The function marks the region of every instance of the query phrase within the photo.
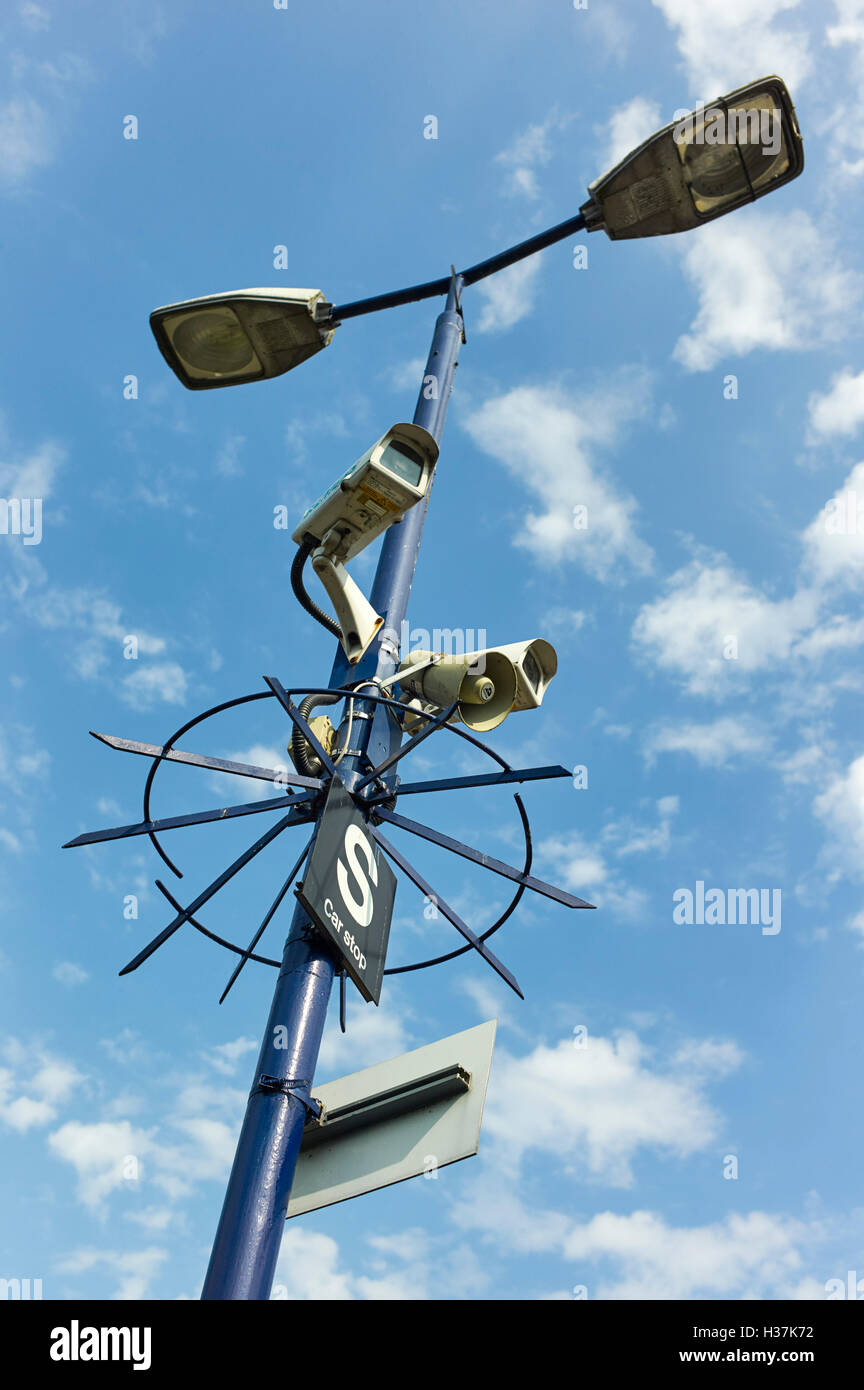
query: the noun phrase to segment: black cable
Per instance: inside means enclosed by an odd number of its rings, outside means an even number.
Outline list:
[[[334,636],[341,639],[341,630],[337,622],[328,615],[309,595],[303,583],[303,570],[310,553],[321,543],[310,533],[306,533],[298,549],[291,567],[290,579],[293,592],[303,608]],[[304,776],[317,775],[317,770],[311,766],[309,756],[309,745],[296,726],[291,733],[290,751],[296,767]],[[317,706],[337,703],[341,697],[337,695],[306,696],[298,708],[303,718],[308,720],[312,710]]]
[[[311,533],[307,533],[299,547],[291,567],[290,578],[292,590],[302,607],[334,636],[340,639],[341,630],[337,622],[328,615],[309,595],[304,586],[303,579],[303,569],[310,554],[320,543]]]
[[[296,768],[304,776],[318,776],[321,770],[320,766],[312,767],[309,757],[310,747],[298,727],[294,726],[290,742],[290,752]],[[299,713],[307,722],[313,709],[318,706],[338,703],[344,697],[338,693],[328,694],[308,695],[299,705]]]

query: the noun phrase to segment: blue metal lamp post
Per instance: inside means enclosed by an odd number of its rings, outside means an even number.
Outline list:
[[[289,934],[202,1293],[203,1300],[269,1299],[302,1135],[334,974],[334,962],[304,909],[298,903]],[[584,228],[585,218],[580,214],[462,273],[333,309],[334,322],[446,293],[446,306],[437,319],[413,421],[427,429],[440,444],[464,329],[461,308],[462,289]],[[386,619],[380,634],[361,663],[351,669],[339,647],[329,685],[338,687],[350,673],[352,684],[374,676],[384,680],[395,673],[399,655],[392,638],[405,619],[429,498],[386,532],[370,598],[373,608]],[[362,759],[368,751],[374,763],[389,752],[400,732],[386,708],[370,709],[368,720],[356,717],[367,712],[358,697],[354,719],[361,729],[356,753],[346,753],[339,766],[340,777],[349,789],[360,780]],[[290,1047],[276,1045],[291,1038]]]
[[[204,1300],[252,1300],[269,1298],[304,1124],[308,1118],[307,1104],[325,1023],[335,965],[303,907],[298,903],[289,934],[230,1178],[202,1294]],[[375,652],[373,673],[385,678],[396,670],[396,652],[386,634],[399,630],[406,613],[425,516],[425,504],[420,504],[386,533],[370,600],[385,618],[384,635]],[[450,283],[446,309],[438,318],[414,419],[440,441],[463,329],[458,303],[458,276]],[[359,780],[361,755],[347,753],[340,763],[340,776],[347,786]],[[329,683],[338,686],[348,671],[340,648]],[[383,709],[356,723],[363,730],[387,719],[392,728],[393,720]],[[362,665],[351,673],[354,678],[369,673]],[[277,1045],[285,1038],[292,1040],[288,1048]]]
[[[579,231],[604,229],[612,240],[683,232],[761,197],[797,176],[803,168],[803,146],[790,96],[780,78],[769,77],[733,93],[658,132],[592,185],[580,214],[489,259],[448,277],[323,311],[330,325],[386,308],[446,295],[446,306],[438,318],[413,420],[440,442],[463,333],[461,290]],[[337,962],[303,906],[298,902],[287,941],[202,1295],[205,1300],[264,1300],[270,1295],[304,1124],[318,1111],[311,1090]],[[371,822],[390,821],[519,884],[509,908],[479,939],[439,897],[438,906],[469,944],[427,963],[398,967],[394,974],[437,963],[474,947],[520,995],[517,982],[485,946],[485,939],[510,915],[527,887],[579,909],[591,905],[530,875],[531,845],[525,809],[516,795],[526,839],[526,863],[520,871],[392,811],[393,798],[408,791],[439,790],[569,775],[564,767],[513,769],[488,747],[502,772],[399,786],[393,768],[406,751],[446,722],[457,706],[439,712],[404,744],[393,704],[380,694],[398,670],[400,633],[408,604],[429,495],[386,531],[370,601],[385,621],[360,662],[351,667],[339,648],[326,691],[314,692],[348,704],[337,776],[369,821],[370,835],[424,893],[429,887]],[[79,835],[70,846],[147,833],[168,867],[178,872],[156,837],[163,830],[286,807],[286,814],[185,908],[156,880],[178,916],[119,973],[135,969],[187,922],[241,956],[225,994],[250,957],[277,967],[280,962],[253,954],[256,943],[295,880],[322,824],[325,780],[300,773],[287,779],[304,792],[156,821],[150,818],[150,790],[157,767],[166,759],[272,781],[281,780],[276,771],[198,755],[176,747],[176,740],[206,717],[248,701],[275,695],[332,780],[337,768],[279,682],[271,676],[268,690],[227,702],[189,721],[161,747],[97,734],[109,746],[153,758],[144,796],[144,819],[136,824]],[[272,356],[262,365],[244,337],[244,320],[264,303],[268,315],[295,310],[284,302],[293,292],[246,291],[167,307],[150,317],[161,351],[186,386],[199,390],[281,373],[325,344],[317,329],[319,306],[301,304],[306,336],[298,352]],[[289,824],[313,824],[312,836],[245,952],[203,927],[193,914]],[[180,342],[193,343],[202,326],[202,309],[215,310],[219,342],[229,355],[224,368],[186,372]],[[751,107],[780,119],[780,144],[761,145],[737,119]],[[729,132],[722,143],[705,139],[705,124],[721,119]],[[168,313],[179,326],[173,343],[162,320]],[[469,733],[447,726],[477,745]]]

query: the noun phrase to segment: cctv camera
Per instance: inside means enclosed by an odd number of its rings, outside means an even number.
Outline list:
[[[420,425],[401,423],[395,425],[356,461],[306,512],[293,534],[294,541],[301,545],[309,535],[321,542],[328,541],[328,553],[335,563],[344,563],[373,541],[392,524],[401,520],[407,511],[427,495],[438,454],[438,447],[432,435]]]
[[[411,423],[394,424],[362,457],[307,510],[292,537],[301,548],[292,571],[292,587],[305,608],[339,638],[350,664],[357,664],[384,623],[346,571],[343,563],[359,552],[427,495],[438,454],[438,444],[427,430]],[[302,568],[310,553],[312,566],[327,591],[336,613],[335,623],[310,599],[302,585]]]
[[[536,639],[532,641],[509,644],[495,650],[512,660],[515,669],[517,688],[513,711],[539,707],[551,680],[557,672],[557,655],[552,645],[543,639]]]

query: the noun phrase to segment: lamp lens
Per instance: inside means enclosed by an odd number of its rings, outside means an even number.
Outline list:
[[[704,111],[685,122],[686,134],[676,139],[685,174],[696,209],[702,213],[713,211],[750,193],[754,194],[788,172],[789,164],[782,114],[769,93],[758,93],[751,98],[747,106],[724,108],[722,104]]]
[[[710,199],[738,194],[745,185],[741,159],[736,145],[726,145],[710,147],[692,145],[688,148],[685,158],[685,167],[688,173],[692,191],[697,198]]]
[[[221,375],[237,374],[251,365],[255,359],[254,351],[245,331],[231,310],[221,307],[192,314],[182,321],[173,334],[173,345],[179,356],[191,366],[199,370]]]

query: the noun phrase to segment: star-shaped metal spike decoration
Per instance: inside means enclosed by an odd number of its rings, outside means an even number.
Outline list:
[[[162,746],[96,733],[92,735],[114,750],[138,754],[152,759],[144,797],[144,818],[131,824],[78,834],[64,849],[147,834],[175,875],[182,876],[157,839],[165,831],[279,810],[286,812],[184,908],[159,879],[156,884],[176,912],[173,920],[122,968],[121,976],[134,971],[187,923],[240,957],[219,1001],[223,1002],[249,959],[276,966],[280,962],[254,953],[256,947],[296,880],[314,840],[308,842],[275,896],[247,947],[240,947],[213,933],[196,919],[197,912],[266,847],[291,826],[314,823],[329,786],[338,776],[339,758],[327,753],[292,697],[313,694],[351,696],[350,689],[286,690],[276,677],[264,677],[268,690],[222,703],[187,722]],[[398,796],[488,787],[571,776],[561,765],[514,769],[501,756],[463,728],[449,722],[456,705],[424,717],[426,725],[347,790],[376,842],[402,873],[432,901],[466,941],[464,945],[441,956],[385,970],[385,974],[404,973],[448,960],[474,949],[520,997],[524,997],[516,979],[484,943],[511,914],[527,889],[573,909],[593,908],[590,903],[531,874],[532,849],[529,823],[520,795],[514,796],[522,821],[526,847],[525,864],[521,870],[391,809]],[[310,747],[322,769],[322,777],[307,776],[285,768],[271,769],[177,749],[175,742],[197,724],[229,708],[272,695]],[[378,828],[382,822],[425,840],[509,880],[517,886],[514,896],[497,921],[479,937]],[[255,801],[158,819],[150,815],[150,791],[158,766],[169,761],[301,789]],[[441,728],[466,740],[499,763],[497,772],[402,783],[394,772],[396,765]],[[402,709],[394,699],[364,692],[362,699]],[[340,987],[340,1019],[344,1029],[344,971]]]

